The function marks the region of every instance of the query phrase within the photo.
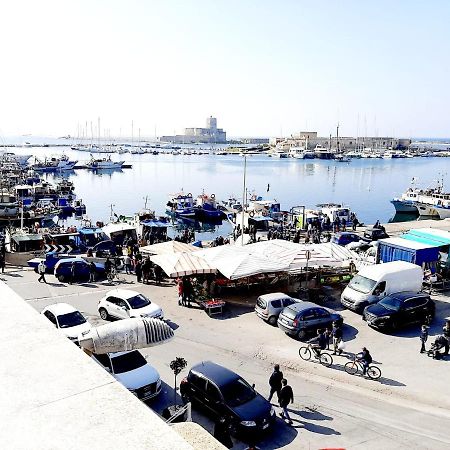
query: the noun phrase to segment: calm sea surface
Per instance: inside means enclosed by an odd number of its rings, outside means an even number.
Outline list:
[[[386,223],[394,214],[394,209],[389,201],[400,194],[409,186],[414,176],[420,186],[425,187],[432,184],[438,177],[443,178],[445,186],[449,187],[450,158],[422,158],[386,160],[378,159],[356,159],[348,163],[320,160],[275,159],[262,155],[247,157],[247,186],[249,193],[255,192],[265,198],[278,200],[283,210],[289,210],[292,206],[303,205],[312,209],[318,203],[335,202],[349,205],[363,223],[374,223],[377,219]],[[194,197],[202,192],[215,193],[218,200],[227,199],[231,194],[242,200],[244,158],[238,155],[217,156],[211,155],[133,155],[126,153],[121,155],[114,154],[112,160],[124,159],[134,167],[117,171],[107,171],[97,174],[87,170],[76,170],[65,175],[75,184],[77,196],[83,200],[87,207],[87,215],[94,221],[101,220],[105,222],[109,220],[111,203],[116,214],[131,215],[144,207],[144,198],[148,195],[148,207],[163,215],[168,196],[181,190],[192,193]],[[42,156],[60,155],[63,151],[71,158],[82,162],[89,159],[89,153],[51,147],[47,148],[17,148],[11,150],[17,153],[27,153]],[[214,234],[228,232],[228,226],[197,237],[210,239]],[[47,175],[48,180],[52,181],[56,177]],[[268,183],[271,189],[267,193]],[[97,154],[99,158],[106,155]]]

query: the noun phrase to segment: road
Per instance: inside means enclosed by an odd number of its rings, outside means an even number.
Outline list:
[[[414,385],[407,361],[403,365],[404,373],[391,369],[386,363],[380,366],[384,372],[381,382],[375,382],[356,376],[352,377],[341,370],[347,359],[343,357],[336,357],[334,367],[327,369],[313,362],[302,362],[297,355],[299,343],[259,320],[250,309],[242,306],[234,306],[222,317],[209,318],[201,309],[178,307],[173,285],[155,286],[136,285],[130,276],[119,287],[137,290],[147,295],[164,308],[166,319],[175,331],[175,339],[165,345],[141,351],[152,365],[157,368],[163,381],[163,393],[148,405],[159,413],[173,401],[173,376],[168,363],[178,355],[188,360],[188,368],[201,360],[212,360],[238,372],[264,396],[268,395],[268,379],[274,362],[279,362],[286,378],[294,390],[295,402],[290,408],[294,424],[291,428],[279,418],[273,431],[259,446],[263,449],[317,449],[321,448],[374,449],[445,449],[450,447],[450,416],[446,402],[450,397],[447,376],[442,376],[449,367],[445,360],[437,370],[434,361],[423,356],[418,372],[426,374]],[[96,308],[98,300],[112,287],[105,283],[70,285],[57,282],[53,276],[48,276],[50,285],[39,284],[35,273],[28,271],[9,270],[2,278],[34,308],[40,312],[47,304],[63,301],[79,308],[93,325],[102,323]],[[372,348],[377,345],[377,355],[382,354],[381,347],[386,345],[384,340],[398,339],[408,349],[405,358],[417,357],[415,349],[418,343],[403,335],[392,337],[373,333],[351,313],[344,318],[347,324],[345,331],[350,346],[356,351],[361,344],[356,338],[373,339]],[[211,432],[214,424],[199,411],[194,410],[192,418]],[[441,374],[440,380],[429,382],[429,375]],[[236,442],[235,449],[245,449],[244,443]],[[179,378],[188,374],[186,369]],[[388,355],[383,353],[383,363]],[[277,415],[281,410],[276,405]]]

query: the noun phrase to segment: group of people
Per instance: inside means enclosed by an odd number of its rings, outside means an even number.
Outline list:
[[[182,277],[177,279],[178,295],[178,305],[181,306],[191,307],[191,301],[193,301],[194,289],[191,281],[189,277]]]
[[[429,325],[422,325],[421,330],[419,337],[421,344],[420,353],[426,353],[431,355],[435,359],[440,359],[444,356],[448,356],[450,349],[450,320],[446,320],[442,330],[442,334],[437,336],[431,346],[427,352],[425,345],[428,339],[429,335]]]

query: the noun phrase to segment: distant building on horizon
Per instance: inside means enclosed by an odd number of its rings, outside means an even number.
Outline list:
[[[171,136],[161,136],[159,140],[163,142],[182,143],[226,143],[226,132],[222,129],[217,127],[217,119],[211,116],[206,119],[206,128],[185,128],[184,134]]]
[[[411,143],[411,139],[407,139],[390,137],[353,137],[339,136],[339,148],[350,150],[365,148],[369,147],[374,149],[381,148],[403,149],[407,149]],[[313,149],[318,145],[329,147],[337,148],[337,140],[336,136],[321,137],[317,135],[317,132],[303,131],[297,134],[293,134],[289,137],[278,137],[270,138],[270,145],[275,146],[279,143],[284,143],[290,146],[302,146],[309,149]]]

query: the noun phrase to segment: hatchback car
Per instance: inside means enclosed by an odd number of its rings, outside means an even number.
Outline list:
[[[372,327],[382,329],[396,329],[414,323],[426,323],[429,317],[433,318],[435,314],[435,304],[428,294],[422,293],[406,292],[402,292],[385,296],[381,301],[376,304],[367,306],[364,310],[363,315],[363,319]]]
[[[274,326],[277,324],[277,320],[280,313],[284,307],[289,306],[294,303],[299,301],[299,300],[282,293],[278,292],[277,293],[265,294],[258,297],[255,308],[255,313],[262,319],[266,321],[270,324]]]
[[[141,353],[137,349],[132,351],[120,352],[105,354],[92,354],[92,358],[106,370],[123,385],[141,400],[147,400],[157,396],[161,390],[161,380],[158,371],[149,364]]]
[[[57,303],[45,307],[41,313],[57,328],[61,330],[61,332],[73,342],[78,345],[78,335],[91,329],[91,325],[81,313],[72,306],[66,303]]]
[[[241,377],[233,371],[210,361],[204,361],[192,367],[188,375],[180,384],[180,394],[185,402],[190,401],[203,407],[214,417],[224,417],[229,418],[234,434],[252,436],[269,429],[275,420],[275,412],[271,404]]]
[[[382,239],[389,238],[389,236],[384,229],[380,228],[375,228],[371,227],[373,228],[367,228],[364,232],[363,238],[362,239],[368,242],[371,241],[376,241]]]
[[[76,281],[85,281],[89,279],[90,270],[89,269],[89,265],[84,259],[77,257],[79,258],[74,258],[62,259],[57,262],[54,268],[54,274],[59,281],[62,282],[67,280],[71,280],[72,274],[71,270],[73,262],[75,265],[75,275]],[[105,273],[104,264],[95,262],[96,274],[96,278],[102,277]]]
[[[360,236],[355,233],[349,232],[339,232],[335,234],[331,240],[331,242],[342,246],[345,246],[351,243],[360,241]]]
[[[318,329],[331,328],[334,321],[342,325],[343,320],[341,315],[335,312],[319,306],[314,303],[302,301],[293,304],[283,309],[279,316],[277,324],[279,328],[287,334],[303,340],[309,334],[315,334]]]
[[[164,316],[163,311],[160,306],[153,302],[145,296],[136,291],[120,289],[116,289],[108,292],[98,303],[98,309],[100,317],[104,320],[106,320],[110,317],[121,319],[140,317],[158,318],[163,320]]]

